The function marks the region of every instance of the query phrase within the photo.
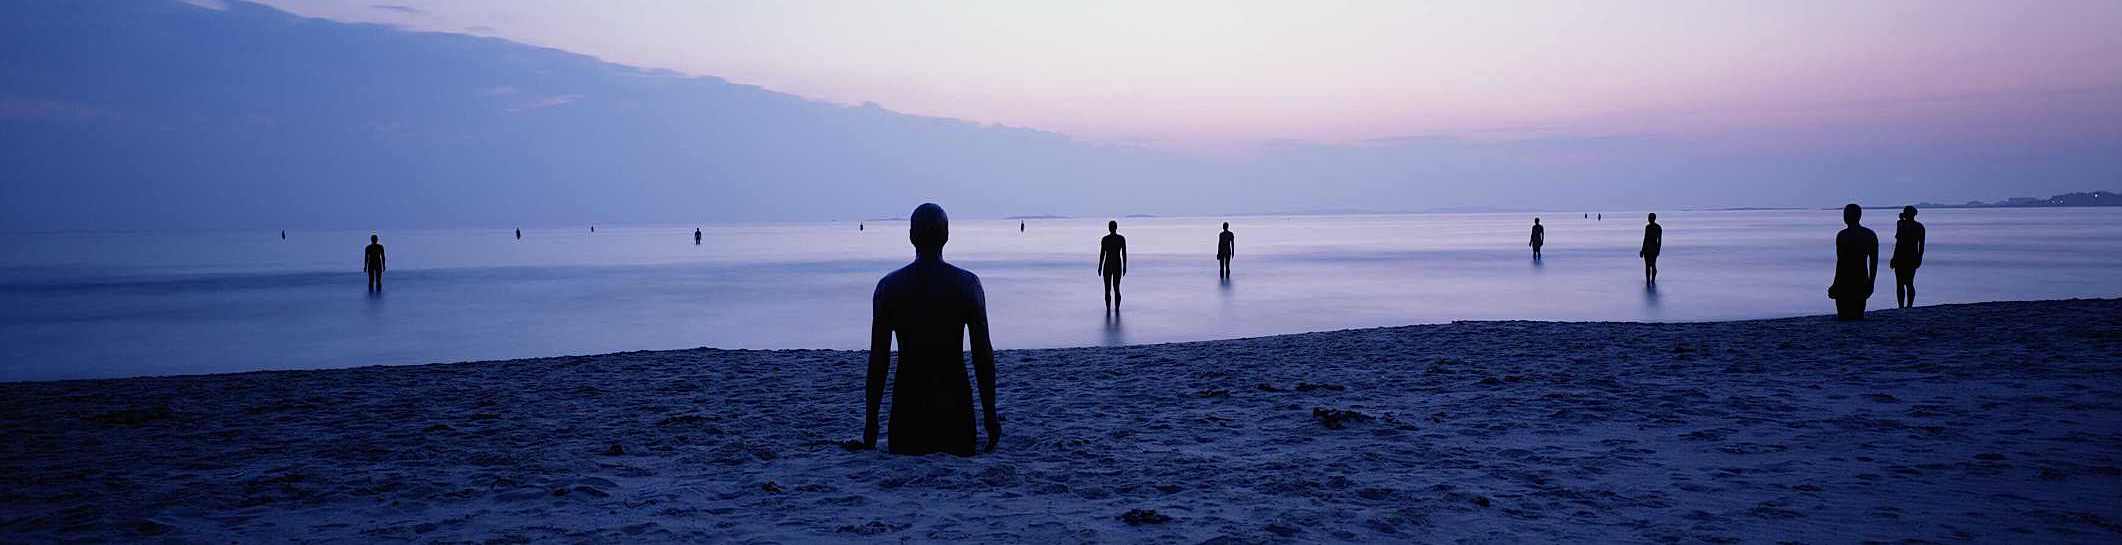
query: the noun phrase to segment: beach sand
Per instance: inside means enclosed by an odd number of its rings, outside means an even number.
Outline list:
[[[1230,543],[1331,541],[1729,543],[2118,543],[2122,528],[2122,299],[1943,305],[1877,313],[1861,324],[1815,318],[1688,324],[1471,322],[1147,346],[1004,351],[998,356],[1005,436],[997,453],[975,457],[898,457],[840,446],[861,433],[864,352],[681,350],[489,362],[0,385],[0,542],[454,543],[934,541]]]

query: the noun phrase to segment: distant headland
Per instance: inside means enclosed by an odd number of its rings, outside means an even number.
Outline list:
[[[1994,202],[1970,201],[1961,204],[1917,203],[1917,208],[2022,208],[2045,207],[2095,207],[2122,206],[2122,194],[2106,191],[2093,191],[2091,192],[2077,192],[2055,195],[2047,198],[2019,197]]]

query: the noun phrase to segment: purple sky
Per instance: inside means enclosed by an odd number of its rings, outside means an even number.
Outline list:
[[[508,0],[390,0],[386,3],[309,0],[265,0],[270,5],[317,17],[494,36],[598,56],[616,62],[714,76],[836,103],[874,102],[896,111],[1053,130],[1088,140],[1227,151],[1280,140],[1346,144],[1372,139],[1438,135],[1475,138],[1639,136],[1680,137],[1749,149],[1834,145],[1862,148],[1872,136],[1989,140],[2008,147],[2116,135],[2122,111],[2122,2],[1826,1],[1756,2],[708,2]]]

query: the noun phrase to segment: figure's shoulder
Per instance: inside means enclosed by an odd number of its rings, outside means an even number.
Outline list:
[[[907,283],[909,277],[914,274],[912,263],[884,275],[878,282],[876,288],[877,293],[882,294]]]
[[[976,288],[980,286],[980,280],[977,274],[965,269],[946,263],[945,270],[953,279],[963,285]]]

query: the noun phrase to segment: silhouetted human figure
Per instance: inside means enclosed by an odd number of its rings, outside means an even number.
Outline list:
[[[1544,244],[1544,227],[1540,223],[1540,219],[1536,217],[1535,222],[1532,228],[1529,245],[1532,249],[1533,256],[1536,260],[1541,257],[1541,249]]]
[[[1598,213],[1595,221],[1603,221],[1603,213]]]
[[[281,230],[280,233],[280,239],[285,240],[287,237],[285,230]]]
[[[1227,279],[1230,275],[1230,261],[1234,257],[1235,249],[1234,234],[1230,231],[1228,222],[1224,222],[1218,237],[1217,259],[1219,263],[1219,276]]]
[[[1026,227],[1026,223],[1022,221],[1020,221],[1020,233],[1025,231]]]
[[[368,275],[368,291],[377,292],[382,291],[382,276],[386,267],[386,259],[384,247],[380,244],[378,235],[372,235],[370,244],[365,247],[364,254],[364,272]]]
[[[1126,247],[1125,238],[1117,233],[1117,221],[1108,221],[1109,234],[1101,238],[1098,270],[1103,280],[1105,300],[1108,309],[1117,309],[1121,299],[1120,290],[1121,277],[1126,273]]]
[[[1873,231],[1858,224],[1863,210],[1857,204],[1847,204],[1843,211],[1843,218],[1847,227],[1839,232],[1836,238],[1836,262],[1834,279],[1829,289],[1829,296],[1836,301],[1838,320],[1862,320],[1866,301],[1874,289],[1878,257],[1878,239]]]
[[[1914,219],[1918,211],[1914,206],[1905,206],[1896,225],[1894,253],[1889,262],[1890,267],[1895,273],[1895,289],[1898,308],[1908,308],[1914,306],[1915,294],[1914,280],[1917,270],[1920,266],[1926,249],[1926,231],[1924,225]]]
[[[866,224],[862,223],[858,223],[858,231],[865,231],[866,229]]]
[[[699,246],[702,242],[702,233],[701,229],[696,227],[695,233],[694,234],[695,244]]]
[[[1656,223],[1657,215],[1651,212],[1648,216],[1648,223],[1644,231],[1643,239],[1639,255],[1644,260],[1646,280],[1647,283],[1654,283],[1658,272],[1657,259],[1662,249],[1662,227]]]
[[[514,235],[515,239],[520,240],[522,237],[520,228],[514,230]]]
[[[873,295],[873,318],[867,378],[864,447],[875,448],[879,432],[878,414],[891,364],[890,348],[895,334],[899,345],[897,372],[892,378],[889,453],[915,455],[944,452],[962,456],[974,455],[976,438],[971,389],[966,376],[963,350],[966,332],[970,332],[974,374],[978,383],[987,436],[986,449],[992,452],[1001,434],[995,399],[995,362],[989,335],[983,288],[977,275],[944,262],[941,251],[948,239],[948,217],[940,206],[930,203],[919,205],[911,216],[909,238],[916,250],[915,261],[881,278]]]

